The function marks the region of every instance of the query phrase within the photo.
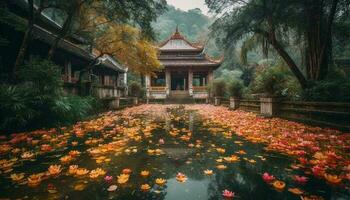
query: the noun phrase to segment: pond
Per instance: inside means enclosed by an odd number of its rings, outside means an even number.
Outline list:
[[[270,200],[293,199],[350,199],[350,191],[343,186],[334,186],[303,172],[292,158],[266,150],[264,145],[250,142],[241,137],[234,134],[227,127],[203,118],[197,111],[174,105],[170,106],[148,107],[107,113],[91,121],[78,123],[72,127],[46,131],[41,130],[26,134],[19,134],[13,137],[9,142],[7,138],[2,138],[1,145],[1,151],[0,198],[18,199],[116,199],[125,200],[144,199],[185,200],[226,199],[222,194],[224,190],[235,192],[233,199],[266,199]],[[266,172],[286,184],[285,188],[278,189],[261,177]],[[294,181],[295,175],[306,177],[307,181]]]

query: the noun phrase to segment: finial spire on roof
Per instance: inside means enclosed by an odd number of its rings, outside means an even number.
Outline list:
[[[177,23],[176,29],[176,33],[179,33],[179,28]]]

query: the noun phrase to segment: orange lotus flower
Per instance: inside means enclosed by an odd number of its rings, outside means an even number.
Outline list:
[[[62,170],[61,165],[50,165],[48,169],[49,174],[53,176],[57,176]]]
[[[69,168],[68,173],[74,175],[72,174],[76,174],[78,167],[78,165],[70,165]]]
[[[227,166],[225,165],[217,165],[217,169],[222,170],[227,168]]]
[[[80,152],[76,150],[73,150],[68,153],[70,155],[68,156],[75,157],[80,155]]]
[[[41,182],[42,181],[41,177],[42,179],[42,174],[34,174],[30,175],[27,179],[28,181],[28,185],[34,187],[34,186],[38,186]]]
[[[213,170],[206,169],[205,171],[204,169],[204,174],[209,176],[212,175],[213,175]]]
[[[68,155],[66,156],[64,156],[60,158],[60,161],[63,163],[68,163],[74,159],[70,156]]]
[[[289,189],[288,190],[288,191],[296,195],[300,195],[304,193],[304,191],[303,191],[298,188],[291,188]]]
[[[339,184],[342,180],[343,179],[336,175],[333,175],[325,173],[324,176],[327,181],[332,184]]]
[[[34,153],[28,151],[23,153],[22,152],[21,158],[26,159],[30,159],[34,157]]]
[[[141,188],[141,190],[145,192],[149,190],[151,189],[149,188],[151,188],[149,184],[142,184],[140,188]]]
[[[131,175],[127,174],[122,174],[118,176],[117,177],[117,182],[120,184],[125,184],[127,181],[128,183],[129,177]]]
[[[89,173],[89,170],[88,170],[84,168],[78,168],[76,171],[76,175],[81,176],[83,176]]]
[[[179,172],[176,176],[176,180],[182,183],[187,181],[187,176],[184,174]]]
[[[49,144],[45,144],[41,145],[41,151],[48,152],[49,152],[53,149],[52,148]]]
[[[122,174],[131,174],[132,170],[128,168],[126,168],[122,170]]]
[[[143,171],[141,171],[140,175],[144,177],[145,177],[149,176],[150,172],[145,170]]]
[[[99,168],[98,168],[94,170],[91,170],[89,176],[89,177],[93,179],[97,178],[106,174],[106,173],[103,169]]]
[[[166,182],[166,180],[161,178],[157,178],[155,181],[156,184],[160,186],[163,186]]]
[[[17,182],[23,179],[24,177],[24,173],[21,173],[17,174],[11,174],[10,177],[12,181]]]
[[[223,154],[227,151],[223,148],[216,148],[217,152]]]
[[[274,184],[272,184],[275,189],[280,191],[284,189],[286,185],[285,182],[277,180],[272,183]]]

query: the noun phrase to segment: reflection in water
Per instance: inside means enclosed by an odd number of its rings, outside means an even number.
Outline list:
[[[262,145],[250,143],[235,135],[231,136],[228,130],[218,125],[208,121],[203,121],[199,115],[192,111],[186,111],[182,108],[169,109],[166,118],[158,118],[145,114],[129,117],[118,116],[118,120],[113,126],[120,126],[119,130],[127,131],[132,137],[141,136],[141,140],[128,140],[127,148],[120,152],[111,154],[106,154],[104,159],[110,159],[110,161],[98,163],[96,158],[87,153],[88,146],[85,141],[92,141],[103,138],[101,143],[107,143],[123,136],[120,132],[114,133],[112,127],[100,132],[91,132],[80,138],[73,136],[67,141],[78,141],[80,146],[68,146],[43,155],[32,161],[22,161],[13,168],[15,173],[23,172],[27,175],[45,171],[49,165],[56,164],[58,159],[72,150],[78,150],[83,153],[72,163],[91,170],[98,167],[104,169],[108,175],[113,176],[113,180],[109,182],[99,179],[93,180],[88,177],[77,178],[63,173],[59,176],[45,180],[37,187],[31,188],[26,185],[19,185],[10,181],[9,174],[0,176],[0,198],[59,199],[106,199],[129,200],[139,199],[170,200],[206,200],[223,199],[221,195],[224,188],[236,193],[235,199],[252,200],[258,199],[267,200],[300,199],[300,197],[287,191],[287,188],[298,187],[305,191],[306,195],[316,195],[321,196],[325,199],[350,199],[349,192],[342,188],[329,186],[325,182],[304,174],[302,170],[293,170],[289,167],[294,163],[290,158],[277,154],[265,151]],[[263,181],[261,176],[264,172],[268,172],[277,178],[286,182],[288,187],[283,191],[277,191]],[[130,179],[123,185],[116,183],[117,177],[125,167],[131,169]],[[306,176],[310,178],[309,182],[304,186],[296,184],[290,177],[297,174]],[[189,178],[185,183],[179,183],[175,178],[179,172],[183,173]],[[224,158],[232,155],[239,157],[239,162],[225,162]],[[54,185],[57,189],[57,193],[51,195],[47,189],[48,184]],[[162,178],[168,181],[161,187],[155,183],[155,178]],[[141,191],[140,186],[147,183],[152,187],[148,192]],[[114,184],[118,186],[115,192],[108,192],[107,188]],[[140,172],[144,170],[150,171],[150,175],[146,177],[140,176]],[[220,163],[228,167],[224,171],[216,168]],[[203,171],[207,169],[214,171],[213,175],[205,175]],[[165,141],[161,143],[158,142],[161,137]],[[63,165],[66,172],[69,165]],[[96,143],[94,148],[102,144]],[[27,146],[23,148],[36,148]],[[216,148],[221,148],[220,152]]]
[[[205,179],[200,181],[196,180],[189,180],[184,183],[180,183],[174,178],[168,180],[168,185],[167,194],[164,199],[173,200],[180,200],[178,199],[185,200],[202,199],[206,199],[207,197],[207,189],[210,182],[210,181]]]

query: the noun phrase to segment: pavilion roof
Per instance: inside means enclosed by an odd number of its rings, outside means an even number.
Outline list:
[[[192,43],[185,38],[179,31],[178,27],[177,26],[176,30],[171,37],[159,45],[159,49],[161,52],[172,51],[187,51],[202,52],[204,48],[201,46],[197,44]]]
[[[197,67],[212,67],[216,68],[220,66],[222,62],[222,59],[216,60],[210,58],[203,54],[202,56],[190,57],[173,57],[161,58],[159,59],[161,63],[164,67],[180,66],[184,66],[188,67],[192,66]]]

